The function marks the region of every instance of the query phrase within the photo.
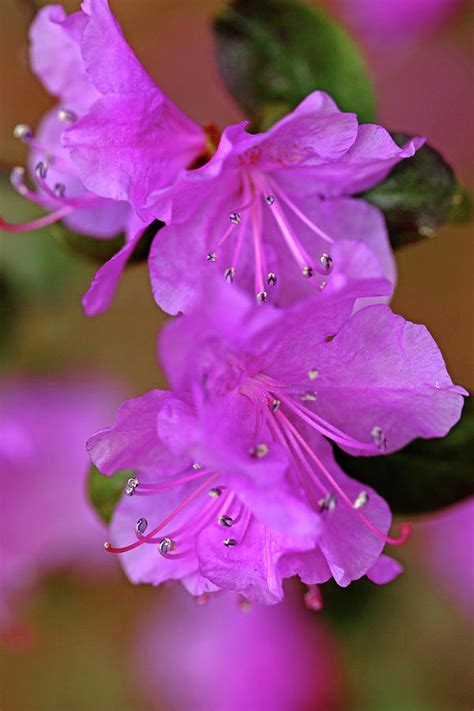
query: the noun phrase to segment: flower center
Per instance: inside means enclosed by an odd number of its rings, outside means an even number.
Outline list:
[[[318,236],[330,244],[334,240],[320,228],[304,213],[275,181],[262,173],[255,170],[243,173],[242,184],[243,204],[229,214],[230,224],[215,247],[208,252],[207,258],[210,263],[216,262],[219,249],[234,235],[237,235],[230,265],[225,269],[224,276],[227,281],[233,283],[236,277],[239,260],[245,238],[252,242],[254,257],[254,278],[257,303],[264,303],[268,297],[268,288],[277,284],[277,273],[268,270],[268,260],[263,237],[263,217],[262,208],[270,210],[279,234],[303,277],[310,279],[316,274],[326,276],[332,271],[333,261],[329,254],[324,251],[316,260],[309,254],[297,235],[288,218],[288,214],[295,216]],[[319,280],[318,285],[321,290],[326,286],[326,280]]]

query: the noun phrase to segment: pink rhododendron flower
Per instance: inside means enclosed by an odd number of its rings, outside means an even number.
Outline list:
[[[416,538],[420,545],[422,556],[421,560],[428,573],[438,587],[442,589],[459,608],[470,616],[474,618],[474,497],[430,517],[416,526]]]
[[[169,225],[156,237],[150,256],[150,273],[156,302],[169,313],[186,312],[191,308],[212,271],[221,267],[226,280],[237,283],[264,302],[271,293],[273,303],[284,306],[314,294],[319,288],[338,289],[353,271],[369,278],[377,275],[395,283],[395,269],[382,213],[377,208],[349,196],[376,185],[401,159],[411,157],[423,141],[415,138],[402,148],[397,146],[385,129],[375,125],[358,125],[356,114],[340,112],[331,97],[322,92],[313,92],[291,113],[264,133],[252,135],[245,130],[247,121],[225,128],[216,153],[209,162],[197,170],[183,171],[173,186],[151,193],[148,202],[150,212]],[[327,280],[334,264],[334,274]]]
[[[241,609],[235,596],[228,594],[212,596],[206,605],[198,605],[181,591],[174,590],[167,593],[158,606],[147,611],[139,627],[133,661],[141,686],[154,709],[163,709],[163,704],[178,711],[211,711],[251,711],[333,711],[342,708],[343,676],[335,643],[317,618],[301,606],[291,593],[283,605],[275,607],[253,606]]]
[[[81,11],[68,16],[60,5],[51,5],[40,10],[30,30],[32,68],[47,90],[59,99],[59,106],[45,116],[35,137],[30,127],[19,124],[14,133],[31,147],[30,168],[36,191],[31,190],[25,183],[25,170],[19,166],[12,171],[12,184],[21,194],[52,212],[32,222],[21,225],[9,225],[2,220],[0,228],[14,232],[40,228],[61,218],[74,231],[98,238],[109,238],[124,232],[127,244],[98,273],[83,302],[87,315],[99,314],[108,307],[123,269],[145,229],[153,219],[139,218],[129,204],[140,202],[140,191],[148,195],[148,184],[166,186],[175,179],[177,172],[195,160],[205,147],[205,132],[181,112],[152,81],[126,42],[118,24],[109,9],[107,0],[84,0]],[[92,160],[93,168],[83,171],[80,157],[73,163],[68,149],[63,146],[63,135],[77,130],[91,132],[97,120],[104,131],[99,142],[80,149]],[[103,163],[111,158],[110,151],[114,152],[114,166],[120,175],[120,185],[113,190],[101,190]],[[150,166],[146,173],[140,170],[146,154]]]
[[[429,33],[454,16],[461,8],[466,6],[466,0],[337,0],[337,4],[341,9],[342,16],[361,38],[365,40],[370,44],[382,49],[387,46],[392,49],[394,45],[403,44],[412,41]]]
[[[117,402],[117,393],[100,382],[84,381],[33,381],[3,382],[0,387],[0,513],[0,630],[14,622],[13,609],[42,575],[65,567],[87,571],[92,566],[96,571],[103,563],[96,554],[97,546],[103,535],[103,527],[87,501],[85,487],[88,459],[84,444],[91,427],[96,427],[113,409]]]
[[[210,292],[191,316],[181,317],[166,327],[161,342],[161,358],[174,391],[153,391],[122,406],[112,427],[95,434],[87,444],[94,462],[106,476],[126,467],[135,470],[112,519],[110,552],[124,553],[123,564],[131,581],[156,584],[178,578],[194,594],[226,588],[268,605],[283,598],[282,579],[296,574],[310,586],[334,578],[342,587],[366,574],[377,583],[387,582],[400,572],[400,565],[381,554],[385,543],[401,544],[409,533],[405,526],[399,538],[388,536],[392,516],[385,501],[373,490],[346,476],[335,462],[328,439],[352,454],[371,455],[394,451],[416,437],[442,437],[459,418],[465,391],[453,385],[437,346],[425,328],[405,321],[383,305],[368,306],[351,316],[356,296],[301,304],[288,310],[258,309],[241,293],[225,287]]]

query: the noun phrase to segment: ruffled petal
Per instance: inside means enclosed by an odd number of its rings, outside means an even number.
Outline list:
[[[444,436],[459,419],[463,403],[464,389],[453,385],[438,347],[426,328],[394,315],[387,306],[375,305],[362,309],[348,321],[331,342],[321,344],[311,350],[312,361],[319,372],[316,387],[318,399],[312,407],[317,414],[359,441],[371,443],[373,437],[377,438],[375,428],[380,428],[378,439],[385,438],[387,443],[381,450],[389,452],[400,448],[416,437],[430,438]],[[352,453],[363,453],[353,449]]]
[[[385,555],[381,555],[371,568],[367,572],[367,577],[374,583],[380,585],[386,584],[390,582],[400,575],[403,571],[403,567],[397,560]]]
[[[171,395],[165,391],[153,390],[141,397],[125,402],[119,410],[114,425],[95,434],[87,441],[87,448],[92,460],[102,473],[108,476],[121,469],[133,468],[140,472],[152,473],[155,480],[160,476],[169,477],[191,463],[189,457],[179,457],[172,453],[164,446],[157,433],[157,416],[162,406]]]
[[[50,5],[39,10],[31,26],[29,34],[30,42],[30,60],[33,70],[48,91],[66,103],[68,109],[85,110],[99,95],[86,74],[80,47],[81,38],[88,19],[81,11],[67,16],[64,8],[58,5]]]

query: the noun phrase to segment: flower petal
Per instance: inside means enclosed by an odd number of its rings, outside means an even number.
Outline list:
[[[438,347],[425,327],[404,320],[382,304],[363,308],[347,322],[331,342],[316,346],[312,352],[313,360],[319,371],[317,386],[318,399],[314,406],[315,412],[357,440],[370,443],[374,427],[381,428],[388,445],[382,450],[389,452],[400,448],[416,437],[430,438],[444,436],[459,418],[466,392],[452,383]],[[364,453],[349,448],[350,453]]]

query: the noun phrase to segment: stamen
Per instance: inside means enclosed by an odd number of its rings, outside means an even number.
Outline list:
[[[197,488],[182,502],[159,524],[149,533],[133,543],[122,547],[113,547],[108,541],[104,545],[105,550],[110,553],[124,553],[134,549],[148,542],[169,523],[200,494],[204,491],[215,478],[217,478],[217,474],[213,474]]]
[[[267,275],[267,284],[273,286],[277,284],[277,278],[275,273],[273,272],[269,272]]]
[[[313,268],[309,266],[305,266],[302,271],[303,276],[304,276],[307,278],[312,278],[314,275],[314,270]]]
[[[140,534],[144,534],[148,526],[148,520],[142,517],[137,521],[136,526],[136,532]]]
[[[31,231],[44,227],[60,220],[72,212],[73,208],[70,206],[66,205],[51,213],[35,220],[28,222],[16,224],[12,224],[5,221],[0,217],[0,230],[1,230],[11,233],[19,233]]]
[[[307,392],[301,394],[300,396],[300,400],[304,402],[307,401],[313,402],[317,401],[317,395],[316,393],[311,391],[307,391]]]
[[[196,471],[198,471],[202,469],[202,465],[196,462],[195,461],[192,465],[192,468]]]
[[[358,495],[354,502],[353,507],[356,509],[358,509],[367,504],[367,503],[369,499],[367,492],[363,491],[361,491]]]
[[[326,510],[333,511],[337,508],[337,498],[333,492],[329,492],[326,497],[318,502],[320,507],[321,512]]]
[[[400,529],[400,536],[397,538],[393,538],[382,533],[366,516],[361,513],[359,509],[354,509],[352,503],[349,498],[342,489],[298,431],[283,413],[280,410],[276,415],[292,433],[295,439],[304,450],[309,458],[313,461],[345,503],[351,508],[366,527],[387,543],[394,545],[401,545],[406,542],[410,534],[411,528],[411,524],[401,524]]]
[[[275,197],[273,195],[269,195],[265,198],[268,205],[271,206],[273,205],[275,201]]]
[[[236,270],[232,267],[230,267],[225,271],[224,275],[224,279],[229,283],[233,283],[234,282]]]
[[[137,478],[136,477],[133,477],[129,478],[125,487],[124,492],[127,496],[131,496],[135,493],[135,489],[139,486],[139,482]]]
[[[268,295],[266,291],[261,291],[257,293],[256,298],[258,304],[264,303],[267,301]]]
[[[311,381],[316,379],[319,375],[319,371],[317,369],[313,368],[308,371],[308,377]]]
[[[159,553],[164,556],[175,548],[175,545],[172,539],[168,537],[164,537],[159,544],[158,549]]]
[[[269,181],[269,183],[277,194],[279,198],[281,198],[297,217],[321,238],[330,243],[334,243],[334,240],[308,218],[296,205],[286,194],[283,190],[277,189],[273,181]]]
[[[271,403],[271,411],[274,413],[280,408],[281,404],[281,400],[274,398]]]
[[[241,220],[241,214],[238,212],[231,212],[229,215],[230,223],[231,221],[232,225],[236,225],[240,224]]]
[[[64,108],[60,108],[58,111],[58,119],[63,122],[68,123],[73,123],[78,120],[77,119],[77,115],[72,111],[68,109]]]
[[[224,538],[223,544],[227,547],[235,547],[238,543],[236,539],[230,538],[226,538],[225,540]]]
[[[251,449],[249,453],[253,457],[258,458],[262,458],[268,455],[269,450],[267,445],[263,443],[262,443]]]
[[[65,185],[62,183],[56,183],[54,187],[54,193],[58,199],[60,199],[64,198],[66,189]]]
[[[35,168],[35,172],[38,178],[38,179],[43,180],[46,178],[48,170],[48,165],[46,161],[41,161],[36,164]]]
[[[374,426],[371,432],[371,435],[373,439],[375,444],[379,450],[383,451],[387,449],[387,440],[384,434],[382,429],[378,426]]]
[[[34,134],[32,128],[26,124],[21,123],[14,126],[13,134],[14,138],[21,140],[25,142],[32,138]]]
[[[231,516],[223,514],[219,516],[218,521],[219,525],[223,527],[232,527],[233,523],[233,520]]]
[[[222,489],[217,487],[213,487],[215,488],[211,488],[208,492],[208,494],[211,498],[215,498],[215,499],[219,498],[222,494]]]
[[[207,261],[213,263],[215,262],[217,258],[217,254],[214,252],[208,252],[207,256],[206,257]]]
[[[327,274],[332,270],[333,262],[333,261],[329,254],[325,253],[323,253],[320,258],[320,264],[322,269],[325,274]]]

